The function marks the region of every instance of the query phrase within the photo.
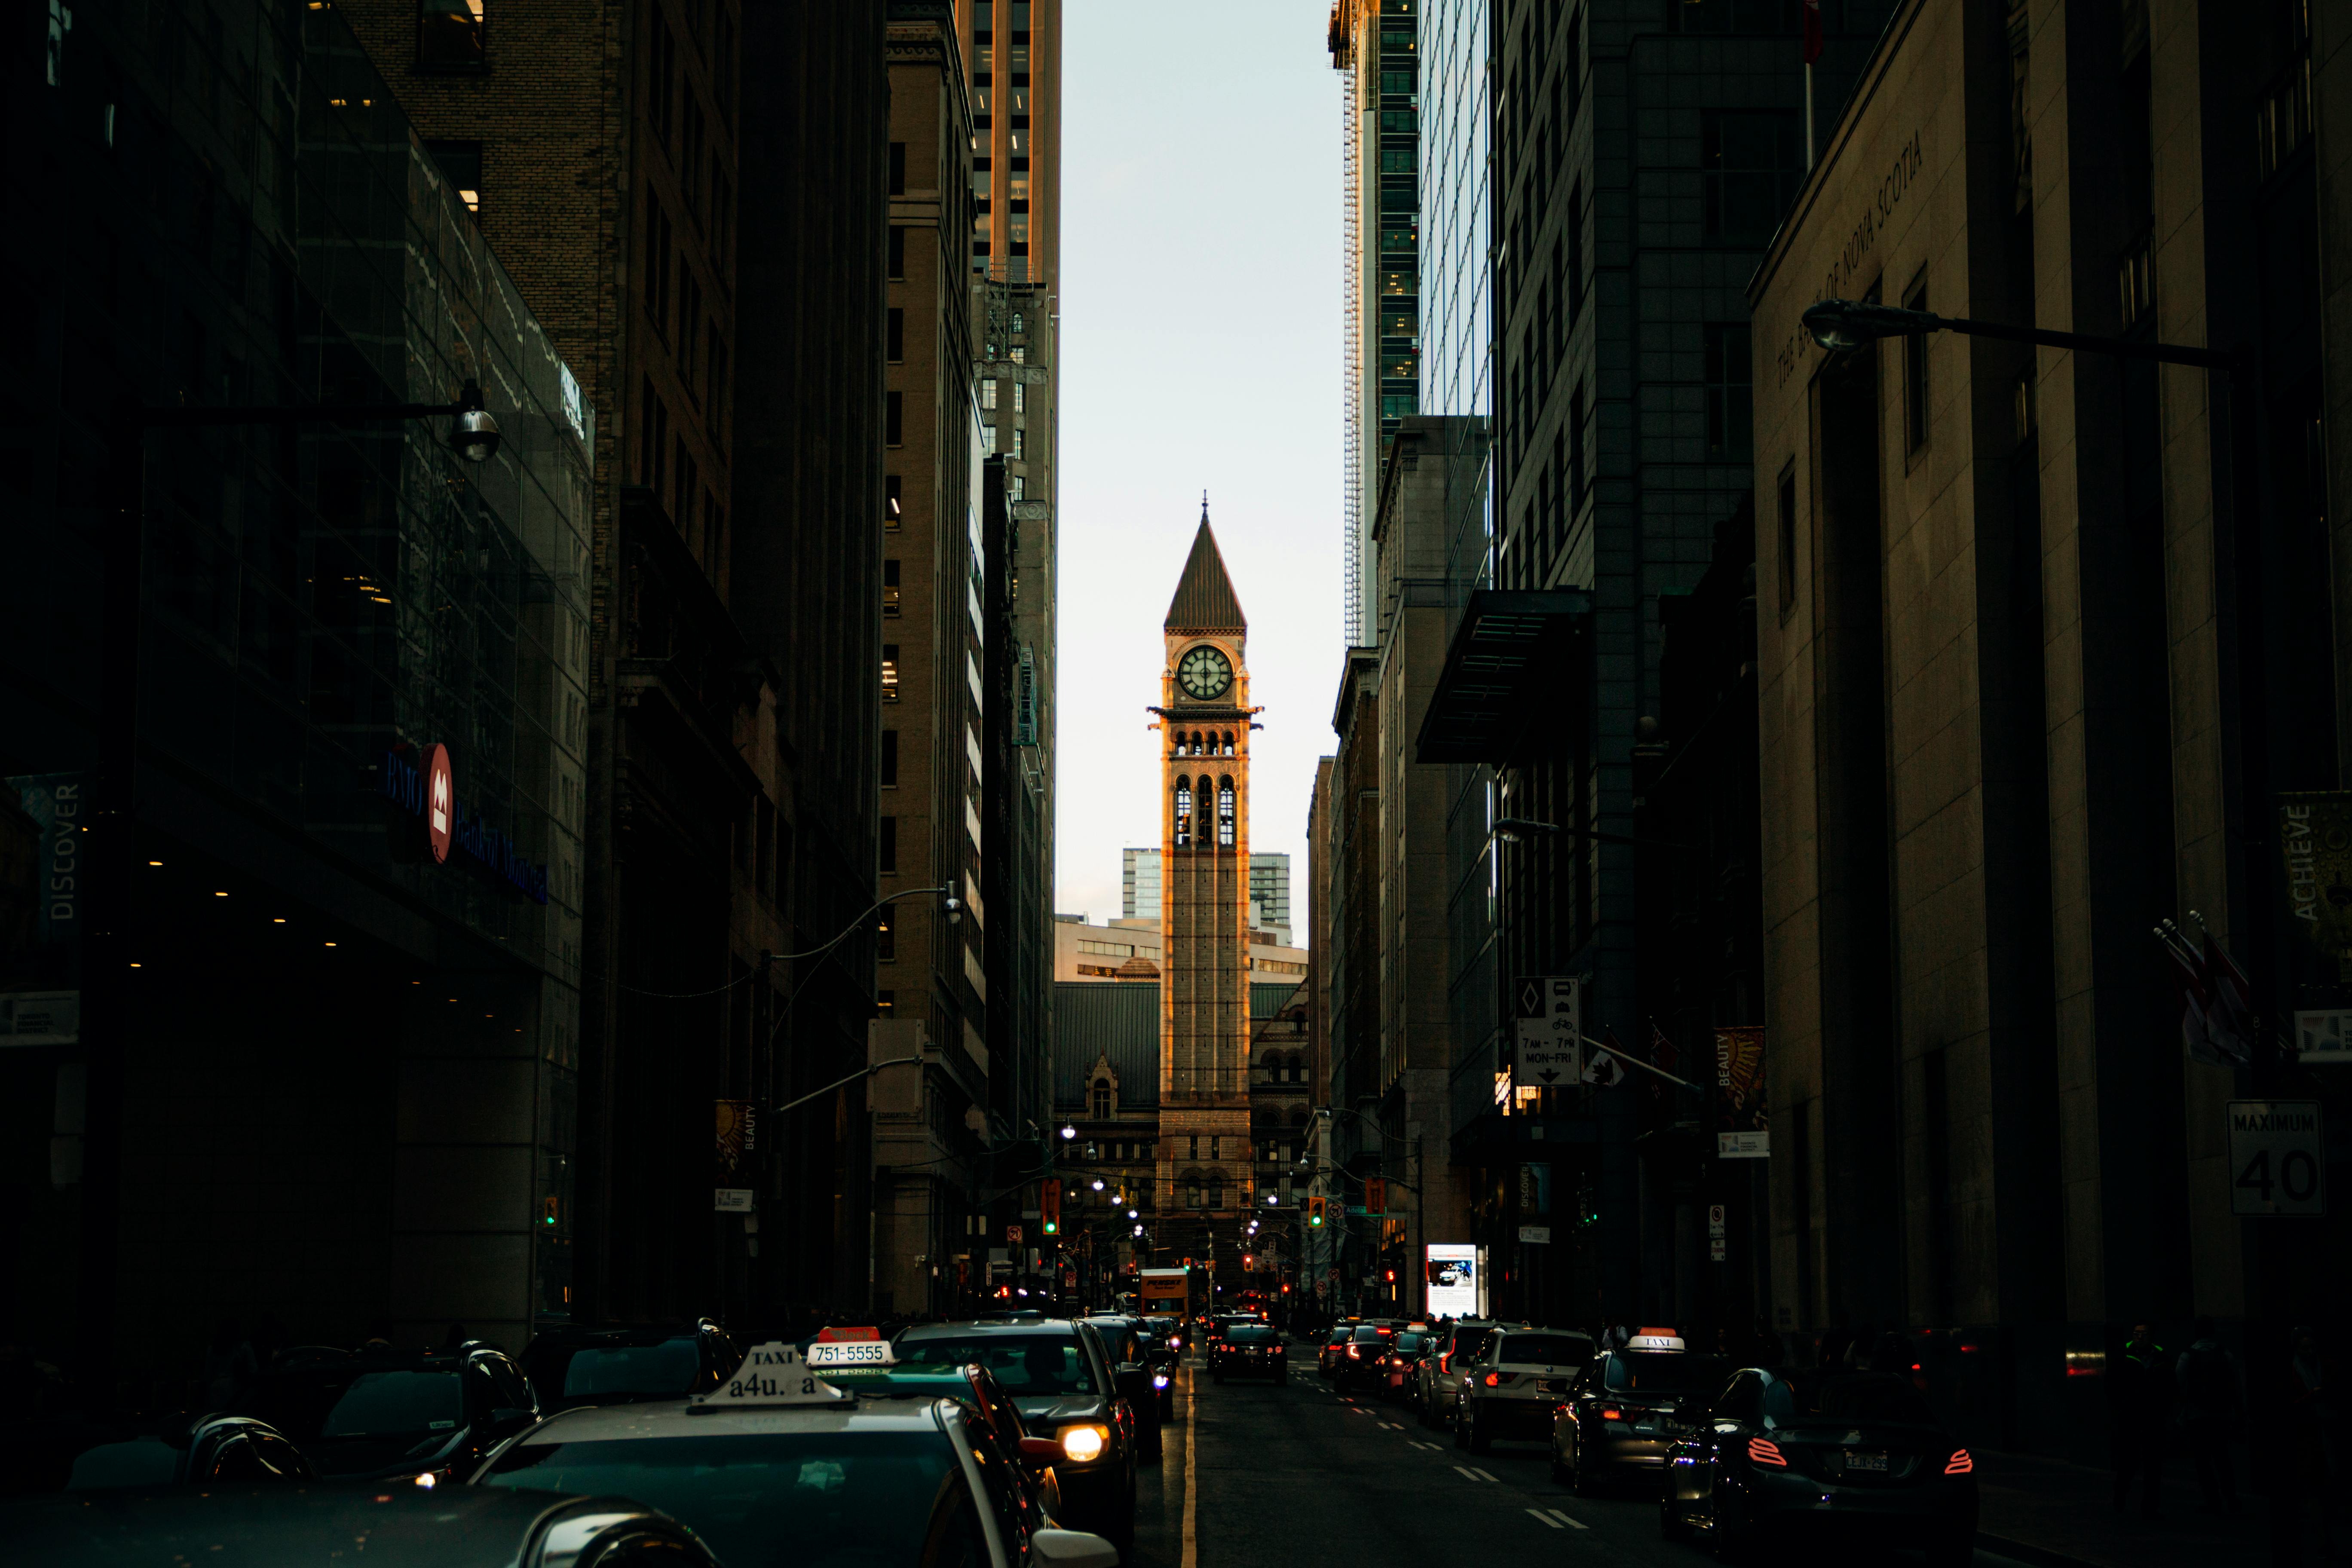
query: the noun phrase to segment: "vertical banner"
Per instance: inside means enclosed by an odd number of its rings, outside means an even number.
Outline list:
[[[717,1212],[751,1213],[755,1207],[750,1157],[756,1150],[756,1106],[751,1100],[721,1099],[715,1101],[715,1162],[714,1208]]]
[[[79,1041],[81,931],[85,923],[83,837],[92,798],[89,774],[58,773],[9,778],[16,809],[0,817],[0,861],[19,871],[10,878],[18,885],[0,889],[0,1046],[69,1045]]]
[[[1717,1067],[1715,1116],[1718,1158],[1769,1158],[1769,1117],[1766,1104],[1764,1030],[1757,1026],[1716,1029]]]
[[[2352,979],[2352,791],[2284,793],[2278,797],[2280,842],[2284,863],[2285,894],[2294,926],[2335,966],[2335,979]]]
[[[1580,981],[1572,976],[1532,976],[1520,979],[1516,991],[1516,1057],[1511,1083],[1517,1089],[1561,1088],[1578,1085],[1582,1076],[1582,1033]]]

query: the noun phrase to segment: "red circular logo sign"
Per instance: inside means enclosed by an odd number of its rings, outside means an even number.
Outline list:
[[[450,847],[455,817],[454,780],[450,760],[445,745],[435,743],[425,749],[421,768],[425,784],[425,815],[432,858],[436,864],[446,862]]]

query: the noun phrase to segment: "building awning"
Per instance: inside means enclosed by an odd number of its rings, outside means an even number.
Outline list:
[[[1529,709],[1531,684],[1546,656],[1575,623],[1591,616],[1591,595],[1583,590],[1481,590],[1471,595],[1418,733],[1415,756],[1420,763],[1507,762]]]

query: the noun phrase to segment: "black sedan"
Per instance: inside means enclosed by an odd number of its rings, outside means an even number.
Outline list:
[[[1671,1446],[1693,1428],[1697,1414],[1726,1384],[1736,1365],[1727,1358],[1673,1351],[1612,1350],[1602,1352],[1580,1372],[1555,1414],[1551,1436],[1552,1472],[1580,1496],[1590,1496],[1601,1484],[1629,1473],[1655,1472],[1664,1467]]]
[[[743,1360],[743,1352],[719,1325],[706,1318],[688,1322],[593,1326],[562,1325],[542,1329],[526,1348],[520,1365],[545,1415],[578,1405],[670,1400],[709,1392],[734,1372]]]
[[[1268,1377],[1278,1383],[1286,1382],[1288,1371],[1286,1342],[1279,1331],[1263,1323],[1243,1322],[1228,1328],[1223,1337],[1212,1344],[1209,1360],[1213,1381],[1221,1384],[1230,1375]]]
[[[1971,1456],[1955,1441],[1908,1382],[1887,1374],[1750,1369],[1736,1373],[1669,1455],[1661,1502],[1661,1533],[1671,1541],[1697,1531],[1720,1551],[1735,1550],[1753,1538],[1815,1535],[1834,1541],[1861,1539],[1925,1549],[1932,1568],[1958,1568],[1972,1558],[1978,1501]]]
[[[493,1447],[532,1424],[539,1416],[529,1384],[510,1360],[490,1343],[472,1341],[447,1353],[408,1352],[380,1348],[352,1352],[312,1347],[291,1352],[260,1379],[254,1396],[255,1412],[297,1443],[320,1479],[330,1480],[399,1480],[430,1477],[429,1486],[469,1475]]]
[[[1066,1520],[1077,1528],[1101,1534],[1123,1548],[1132,1542],[1135,1529],[1137,1438],[1133,1401],[1150,1397],[1149,1375],[1115,1370],[1100,1336],[1090,1323],[1058,1321],[998,1324],[969,1322],[913,1325],[902,1331],[893,1344],[899,1369],[985,1367],[1011,1397],[1028,1432],[1054,1439],[1063,1456],[1053,1463]]]

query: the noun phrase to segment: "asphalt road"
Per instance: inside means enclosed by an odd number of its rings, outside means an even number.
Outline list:
[[[1551,1479],[1545,1444],[1498,1442],[1484,1456],[1454,1447],[1451,1431],[1424,1431],[1404,1407],[1331,1393],[1308,1361],[1282,1385],[1236,1380],[1214,1385],[1197,1364],[1182,1370],[1158,1470],[1140,1479],[1133,1568],[1428,1568],[1467,1561],[1627,1564],[1627,1568],[1703,1568],[1714,1560],[1698,1547],[1660,1540],[1654,1491],[1634,1489],[1617,1496],[1578,1500]],[[1895,1552],[1840,1558],[1834,1568],[1917,1568],[1918,1557]],[[2021,1568],[2009,1560],[1979,1552],[1977,1568]]]

